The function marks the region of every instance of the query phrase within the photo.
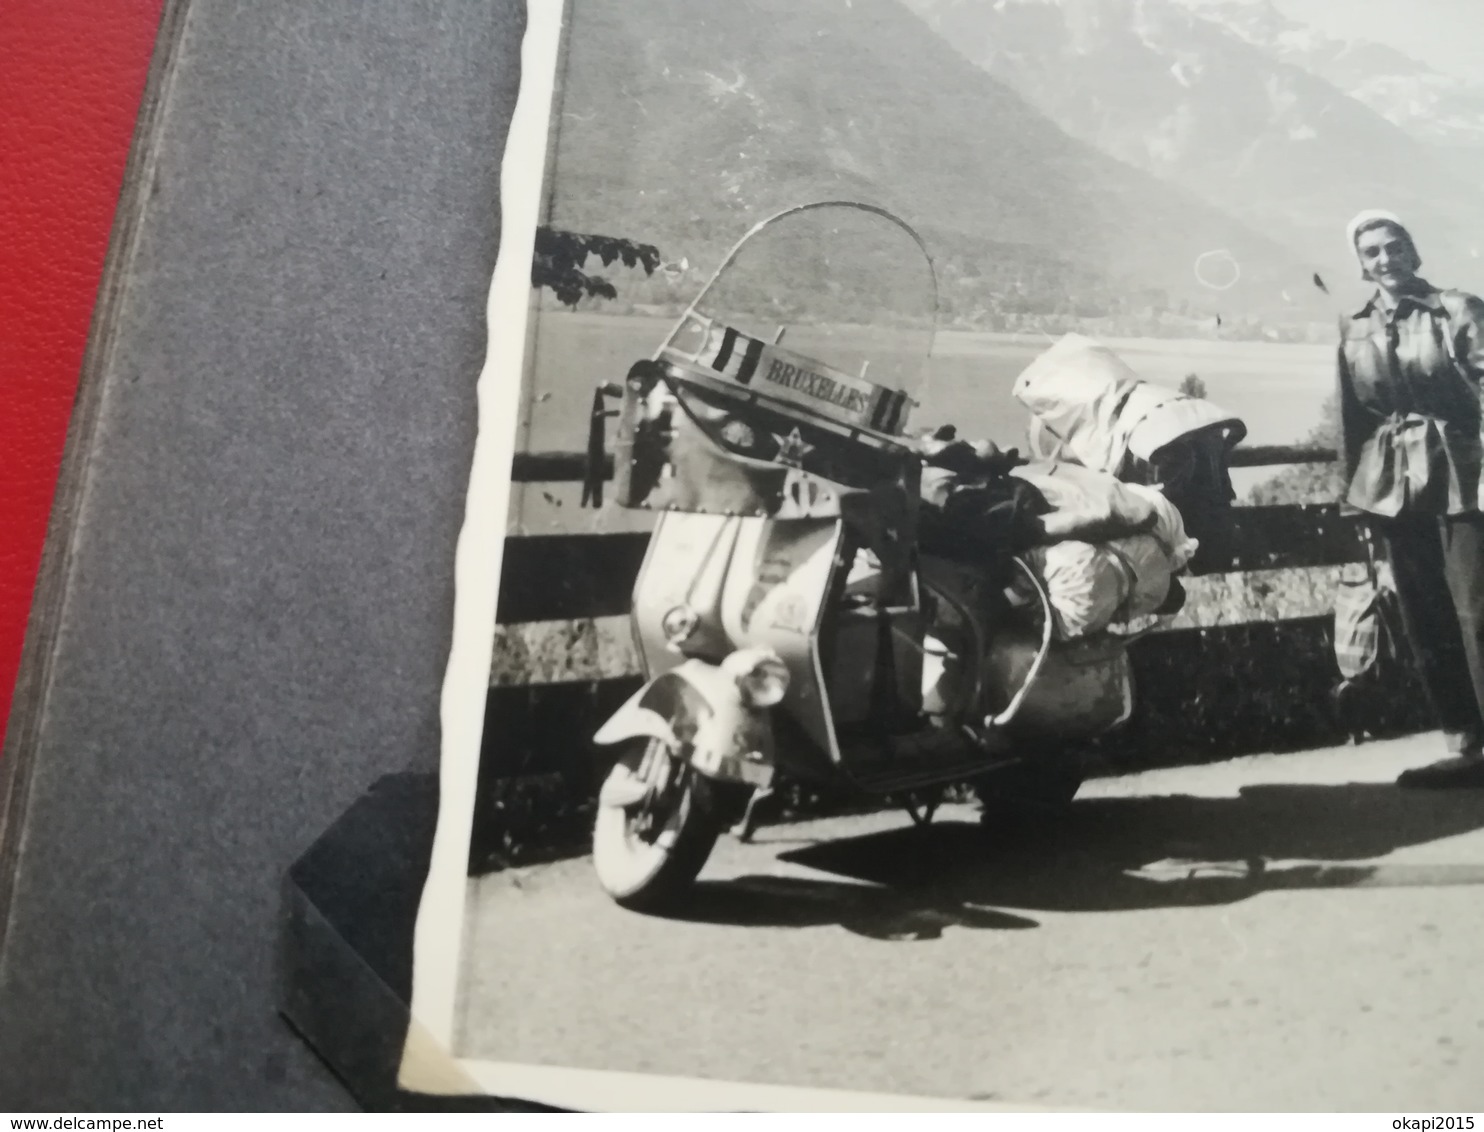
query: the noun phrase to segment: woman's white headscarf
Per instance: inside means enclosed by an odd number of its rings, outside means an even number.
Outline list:
[[[1380,224],[1396,228],[1411,250],[1416,264],[1420,267],[1421,259],[1411,233],[1395,213],[1379,209],[1362,210],[1347,225],[1348,243],[1353,254],[1358,254],[1357,243],[1359,236],[1365,231]]]

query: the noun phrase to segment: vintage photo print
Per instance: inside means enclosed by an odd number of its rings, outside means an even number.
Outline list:
[[[417,926],[414,999],[401,1083],[419,1092],[504,1094],[580,1109],[1028,1108],[1121,1111],[1466,1111],[1484,1108],[1484,903],[1484,520],[1481,516],[1484,104],[1480,15],[1460,0],[774,0],[529,0],[521,92],[502,172],[502,228],[444,698],[439,828]]]

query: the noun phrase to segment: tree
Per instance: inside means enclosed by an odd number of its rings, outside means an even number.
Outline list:
[[[1182,381],[1179,387],[1179,392],[1194,398],[1205,399],[1207,395],[1207,388],[1201,378],[1196,373],[1188,373]]]
[[[537,229],[532,266],[532,287],[549,289],[563,304],[573,308],[585,297],[617,298],[616,288],[605,278],[585,272],[588,256],[596,256],[606,269],[618,261],[628,268],[642,267],[647,276],[652,275],[661,263],[661,254],[656,247],[616,237],[575,233],[543,226]]]
[[[1285,468],[1271,478],[1253,487],[1249,495],[1249,502],[1254,505],[1331,502],[1339,498],[1343,487],[1343,473],[1339,463],[1293,465]],[[1337,396],[1331,395],[1322,406],[1320,423],[1314,427],[1301,443],[1306,446],[1338,448],[1340,441],[1340,417]]]

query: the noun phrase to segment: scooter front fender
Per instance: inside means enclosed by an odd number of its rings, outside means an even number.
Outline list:
[[[774,774],[774,739],[770,710],[748,705],[735,679],[717,666],[693,658],[651,680],[619,708],[597,731],[593,742],[605,746],[641,738],[657,739],[708,777],[765,788],[771,785]]]
[[[671,748],[679,746],[679,741],[668,720],[653,709],[644,705],[643,701],[651,687],[647,684],[641,691],[624,703],[602,726],[594,736],[594,742],[599,745],[611,745],[638,738],[651,738],[659,740]]]

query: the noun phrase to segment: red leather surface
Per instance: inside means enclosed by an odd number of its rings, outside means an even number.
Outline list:
[[[0,722],[7,720],[64,441],[130,143],[162,9],[162,0],[0,0]]]

